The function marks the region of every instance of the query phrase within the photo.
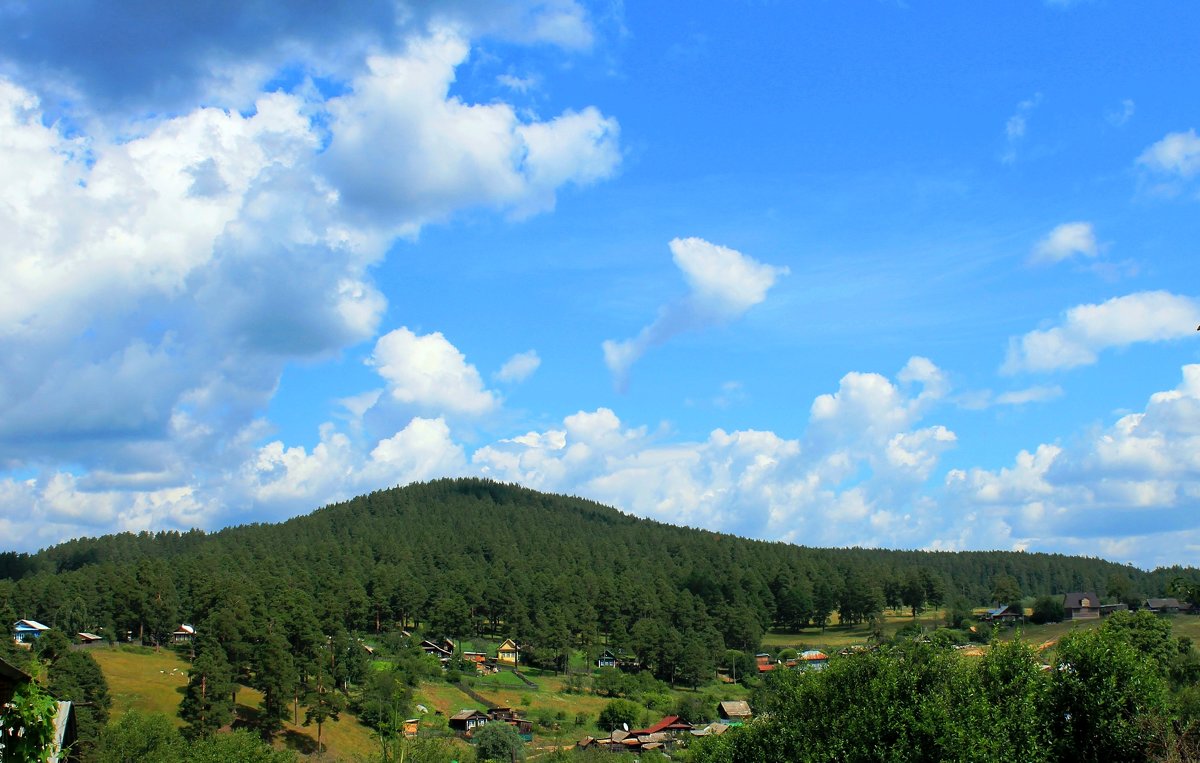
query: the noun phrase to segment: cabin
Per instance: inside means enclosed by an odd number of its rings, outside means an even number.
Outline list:
[[[490,720],[494,722],[502,722],[512,726],[517,730],[520,735],[528,741],[532,738],[532,721],[520,717],[514,708],[501,706],[489,708],[487,715]]]
[[[513,639],[507,639],[498,647],[497,654],[497,662],[502,664],[515,666],[519,664],[520,648]]]
[[[1017,608],[1010,605],[1002,605],[1002,606],[989,610],[979,617],[982,621],[989,622],[996,624],[1016,624],[1025,620],[1025,615],[1023,609]]]
[[[618,662],[616,656],[611,651],[606,649],[597,657],[597,667],[601,668],[610,667],[617,667]]]
[[[718,714],[721,719],[728,723],[743,723],[749,721],[752,717],[752,711],[747,701],[721,701],[718,706]]]
[[[190,624],[181,624],[179,628],[172,632],[171,637],[173,644],[190,644],[193,640],[196,634],[195,628]]]
[[[75,635],[79,644],[86,646],[92,646],[100,643],[104,640],[101,636],[87,632],[80,632]]]
[[[449,661],[453,656],[456,646],[450,639],[444,639],[440,641],[426,640],[422,641],[419,646],[422,651],[438,658],[443,664]]]
[[[1064,610],[1068,620],[1098,619],[1100,615],[1100,599],[1094,591],[1088,592],[1075,592],[1064,594]]]
[[[34,620],[23,619],[18,621],[14,625],[14,640],[19,643],[31,643],[35,640],[43,633],[51,629],[47,626]]]
[[[1158,614],[1178,614],[1183,608],[1180,602],[1175,598],[1151,598],[1145,600],[1144,607],[1151,612]]]
[[[773,671],[777,666],[772,660],[771,655],[766,653],[760,653],[755,655],[756,666],[759,673],[763,673]]]
[[[462,735],[469,735],[474,729],[487,723],[492,719],[482,711],[470,709],[463,709],[449,718],[449,728],[457,732]]]

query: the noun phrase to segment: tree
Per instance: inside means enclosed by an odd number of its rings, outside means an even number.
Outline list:
[[[473,736],[476,747],[477,758],[481,761],[498,761],[505,762],[525,759],[524,748],[524,742],[516,729],[507,723],[499,722],[491,722],[476,730]]]
[[[281,722],[287,715],[288,700],[292,697],[298,678],[293,659],[288,649],[287,641],[278,633],[271,633],[256,647],[254,670],[254,686],[264,694],[260,706],[260,731],[265,739],[269,739],[281,726]]]
[[[339,720],[341,711],[345,709],[345,700],[342,694],[333,687],[331,677],[322,666],[316,671],[314,683],[306,695],[305,700],[307,707],[305,714],[304,726],[308,726],[315,722],[317,726],[317,753],[321,751],[323,725],[327,720]]]
[[[99,666],[91,656],[83,652],[73,651],[63,655],[50,666],[49,690],[58,700],[70,700],[77,705],[76,717],[79,744],[86,758],[99,739],[100,733],[107,724],[111,702],[107,683]]]
[[[1061,597],[1045,595],[1036,598],[1030,620],[1036,624],[1042,624],[1062,621],[1065,617],[1065,611]]]
[[[901,590],[901,599],[904,604],[911,608],[912,616],[915,619],[919,611],[924,607],[927,597],[925,584],[919,572],[915,569],[910,571],[903,583]]]
[[[1003,574],[995,577],[993,581],[991,596],[993,601],[999,604],[1007,604],[1018,601],[1023,597],[1018,583],[1011,575]]]
[[[52,663],[70,650],[71,641],[63,632],[57,629],[52,629],[41,633],[34,645],[34,651],[40,660]]]
[[[632,701],[623,699],[609,701],[600,712],[598,722],[600,728],[607,730],[619,729],[625,726],[635,726],[642,715],[644,711],[641,705]]]
[[[188,724],[184,733],[190,738],[202,738],[233,721],[234,704],[231,699],[233,679],[231,669],[221,648],[213,642],[204,639],[199,646],[200,651],[188,672],[189,681],[179,708],[179,716]]]

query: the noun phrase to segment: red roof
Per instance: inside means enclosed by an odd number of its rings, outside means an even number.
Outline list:
[[[632,735],[644,735],[673,730],[686,730],[692,728],[691,724],[681,721],[679,716],[675,715],[665,717],[655,724],[645,729],[634,730],[629,733]]]

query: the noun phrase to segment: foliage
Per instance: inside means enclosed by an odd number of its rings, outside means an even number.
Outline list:
[[[500,722],[490,722],[475,730],[473,738],[476,748],[476,755],[480,761],[500,761],[525,760],[524,742],[515,728],[508,724]]]
[[[74,651],[61,655],[49,668],[49,691],[60,700],[68,700],[74,702],[79,748],[86,756],[96,744],[102,730],[108,723],[111,701],[106,680],[99,666],[91,656],[83,652]]]
[[[294,763],[296,756],[289,751],[277,751],[246,731],[215,734],[189,742],[174,727],[169,718],[161,714],[132,711],[122,715],[119,721],[105,729],[101,736],[95,758],[98,763],[175,763],[186,760],[190,763],[224,763],[231,761],[250,763]]]
[[[608,702],[599,714],[598,725],[605,730],[611,730],[620,729],[624,726],[635,727],[646,710],[638,703],[623,699],[618,699]]]
[[[221,648],[213,642],[202,642],[199,653],[188,672],[189,680],[179,710],[179,715],[188,725],[184,733],[191,738],[206,737],[233,720],[234,705],[232,695],[234,686],[231,669]]]
[[[10,702],[0,706],[0,761],[46,761],[51,754],[54,735],[54,722],[57,711],[57,702],[36,684],[31,682],[18,688]]]
[[[1046,595],[1038,597],[1035,601],[1030,619],[1034,624],[1040,624],[1061,622],[1065,617],[1065,611],[1061,597]]]

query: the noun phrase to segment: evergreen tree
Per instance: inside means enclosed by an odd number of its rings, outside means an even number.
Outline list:
[[[198,644],[198,654],[188,673],[189,679],[179,710],[179,716],[186,722],[185,734],[190,738],[200,738],[210,734],[233,721],[234,707],[232,699],[232,672],[222,649],[212,641],[205,639]]]

